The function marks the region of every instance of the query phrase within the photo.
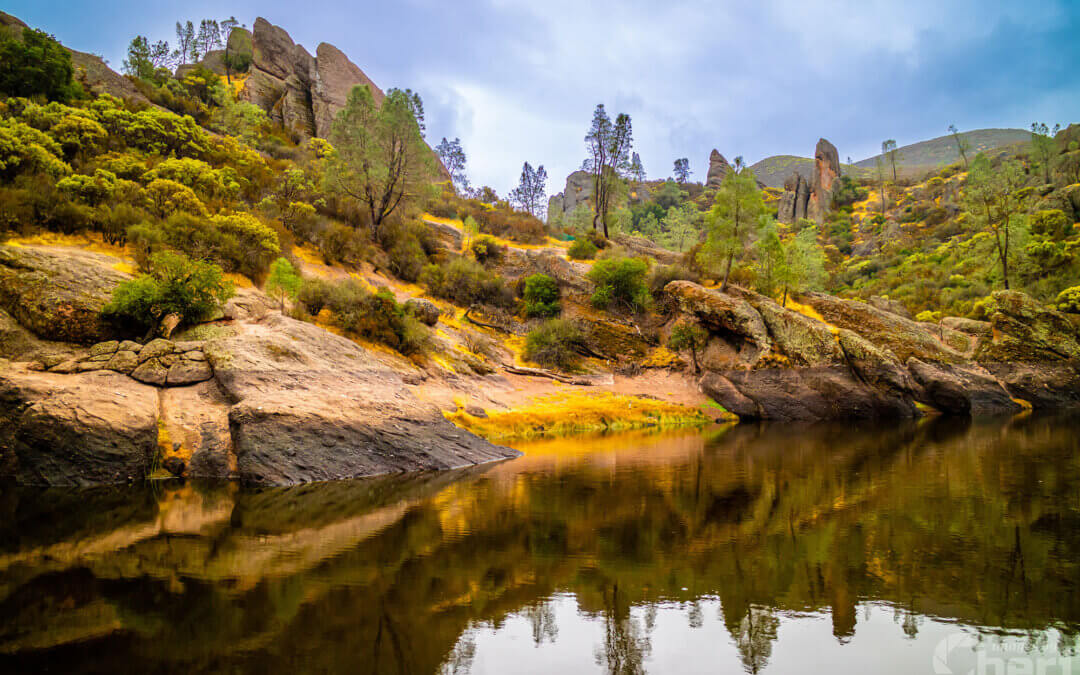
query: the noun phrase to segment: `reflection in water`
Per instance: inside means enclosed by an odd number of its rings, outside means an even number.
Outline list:
[[[94,490],[4,490],[0,495],[0,672],[187,671],[404,673],[527,672],[932,672],[935,648],[954,635],[969,640],[945,655],[956,673],[972,668],[991,648],[1046,660],[1075,654],[1080,615],[1080,423],[1065,419],[1033,418],[980,424],[944,418],[894,426],[736,426],[705,434],[627,435],[529,444],[524,458],[460,472],[401,476],[282,489],[244,490],[231,485],[173,484]]]

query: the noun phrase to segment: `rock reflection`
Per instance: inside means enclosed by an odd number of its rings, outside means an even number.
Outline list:
[[[943,419],[893,426],[734,426],[710,434],[634,435],[532,444],[521,459],[464,471],[251,491],[228,485],[170,484],[117,490],[5,490],[0,496],[0,670],[14,672],[58,668],[74,673],[203,670],[393,673],[469,672],[477,657],[476,626],[497,630],[512,618],[528,622],[533,649],[581,637],[565,633],[552,598],[572,595],[579,614],[598,626],[591,665],[613,673],[644,673],[663,645],[654,629],[660,604],[682,603],[686,630],[699,630],[715,602],[741,668],[758,673],[770,663],[785,614],[828,612],[836,641],[848,642],[857,632],[864,603],[883,603],[894,608],[897,642],[880,646],[883,652],[917,636],[927,617],[998,631],[1023,631],[1036,649],[1052,627],[1061,632],[1060,649],[1075,649],[1080,617],[1080,426],[1072,420],[1033,418],[976,424]]]

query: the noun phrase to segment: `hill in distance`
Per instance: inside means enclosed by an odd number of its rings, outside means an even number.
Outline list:
[[[906,177],[918,177],[932,169],[960,161],[955,141],[950,134],[940,137],[900,147],[898,151],[898,169]],[[763,159],[749,167],[758,179],[768,187],[781,188],[788,177],[797,172],[810,182],[813,171],[813,159],[790,155],[775,155]],[[981,129],[960,133],[969,145],[968,156],[972,157],[979,152],[1001,149],[1013,149],[1028,143],[1032,137],[1029,131],[1018,129]],[[874,178],[877,155],[851,164],[841,164],[842,173],[858,178]]]

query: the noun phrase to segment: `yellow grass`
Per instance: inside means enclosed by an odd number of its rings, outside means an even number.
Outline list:
[[[455,412],[444,412],[446,418],[457,425],[489,440],[499,442],[519,439],[650,428],[668,428],[684,426],[703,426],[709,421],[701,410],[651,398],[617,394],[610,392],[567,392],[537,397],[530,404],[514,409],[489,414],[486,418],[470,415],[460,407]]]
[[[44,232],[26,237],[15,237],[5,240],[5,244],[18,247],[25,246],[69,247],[78,248],[115,257],[130,257],[130,252],[127,248],[107,243],[99,233],[90,233],[73,235],[48,232]]]
[[[827,326],[831,333],[837,335],[839,331],[837,327],[826,321],[816,309],[809,305],[803,304],[796,301],[789,296],[786,306],[787,308],[823,323]]]

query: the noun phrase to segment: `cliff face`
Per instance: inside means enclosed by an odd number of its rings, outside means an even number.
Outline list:
[[[344,106],[350,91],[356,85],[365,84],[370,87],[377,104],[381,104],[385,93],[335,46],[323,42],[318,46],[314,57],[302,46],[295,43],[286,31],[260,17],[255,22],[252,35],[252,62],[241,95],[244,99],[266,110],[273,121],[279,124],[289,132],[296,142],[315,136],[327,137],[334,117]]]
[[[840,164],[837,148],[823,137],[816,146],[812,178],[809,182],[797,171],[793,173],[785,180],[784,187],[785,191],[781,197],[777,217],[780,222],[791,223],[803,218],[810,218],[820,223],[831,206],[835,184],[840,175]]]

